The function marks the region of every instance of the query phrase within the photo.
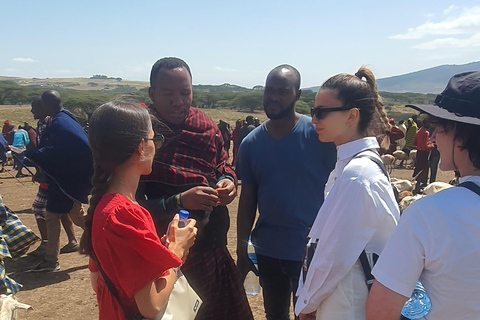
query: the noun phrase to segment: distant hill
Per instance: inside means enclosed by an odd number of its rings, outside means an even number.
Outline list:
[[[377,84],[380,91],[404,93],[402,92],[428,93],[440,93],[445,87],[449,79],[456,74],[469,71],[480,71],[480,62],[473,62],[468,64],[458,65],[444,65],[418,71],[402,75],[379,79],[377,80]]]
[[[407,92],[429,94],[428,93],[438,94],[444,89],[449,79],[456,74],[469,71],[480,71],[480,62],[474,62],[462,65],[443,65],[410,73],[402,75],[378,79],[377,78],[378,91],[398,93],[405,93]],[[304,90],[309,90],[317,92],[320,86],[314,86],[316,87],[304,88]]]

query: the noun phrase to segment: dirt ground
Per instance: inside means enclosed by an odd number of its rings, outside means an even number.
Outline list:
[[[32,305],[35,310],[29,311],[18,311],[20,319],[67,319],[71,320],[98,319],[98,314],[96,297],[91,288],[88,267],[88,258],[77,253],[60,254],[60,271],[53,273],[33,273],[28,271],[30,267],[40,261],[26,255],[15,262],[9,259],[5,261],[7,274],[24,286],[17,295],[19,301]],[[14,177],[15,172],[0,173],[0,192],[6,205],[19,216],[23,223],[39,234],[34,217],[31,213],[31,205],[38,189],[38,185],[31,182],[31,177],[16,179]],[[234,258],[236,245],[236,222],[238,202],[238,196],[229,206],[231,221],[231,225],[228,237],[228,247]],[[249,296],[249,300],[255,319],[264,319],[263,303],[261,295]],[[395,169],[391,177],[411,179],[412,170],[402,169]],[[453,177],[453,173],[446,173],[439,171],[437,180],[447,182]],[[67,238],[63,231],[61,245],[67,244]],[[80,228],[76,228],[77,238],[79,240],[82,232]],[[7,170],[12,169],[8,165]],[[32,249],[36,248],[36,244]]]

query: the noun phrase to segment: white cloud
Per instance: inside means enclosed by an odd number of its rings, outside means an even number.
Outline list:
[[[463,39],[458,39],[450,37],[451,38],[444,38],[436,39],[432,41],[425,42],[418,45],[413,46],[413,48],[422,49],[436,49],[450,47],[463,48],[480,47],[480,33],[479,33],[469,38]]]
[[[213,68],[217,71],[224,72],[238,72],[238,70],[236,69],[228,68],[218,67]]]
[[[35,62],[35,60],[31,58],[25,58],[19,57],[17,58],[13,58],[12,60],[13,62],[28,63]]]
[[[7,68],[3,70],[7,73],[14,73],[18,72],[18,70],[13,68]]]
[[[409,28],[406,33],[390,36],[391,39],[406,39],[410,40],[415,39],[419,39],[431,36],[455,36],[462,35],[466,36],[470,35],[475,39],[480,33],[480,6],[475,6],[471,8],[465,8],[461,10],[455,6],[451,6],[442,12],[446,15],[443,21],[433,22],[428,22],[413,28]],[[469,39],[453,38],[447,38],[459,41],[449,41],[461,47],[471,42]],[[445,43],[444,39],[435,39],[426,43],[438,42],[436,43]],[[473,44],[477,41],[473,40]],[[454,16],[453,13],[457,13]],[[429,45],[424,46],[429,47]]]
[[[447,9],[443,10],[443,14],[446,15],[447,15],[456,10],[457,9],[459,9],[459,7],[455,5],[450,5]]]

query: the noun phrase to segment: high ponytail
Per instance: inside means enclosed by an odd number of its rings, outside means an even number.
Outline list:
[[[386,145],[388,149],[389,141],[388,133],[390,132],[390,127],[386,113],[381,98],[378,93],[376,81],[372,71],[363,66],[354,75],[344,74],[339,74],[328,79],[321,87],[321,89],[336,91],[338,100],[342,102],[342,106],[358,108],[360,117],[358,125],[358,131],[366,136],[372,136],[380,138],[382,147]]]

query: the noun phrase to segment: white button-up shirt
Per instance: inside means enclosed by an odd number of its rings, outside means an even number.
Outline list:
[[[338,158],[335,168],[330,175],[325,190],[325,201],[320,209],[309,235],[313,242],[318,241],[317,248],[309,268],[305,283],[301,279],[297,293],[298,298],[295,308],[295,313],[310,313],[317,310],[319,306],[336,288],[342,278],[346,276],[360,256],[361,252],[380,254],[395,228],[399,219],[399,209],[390,182],[377,164],[368,158],[351,158],[364,150],[366,154],[380,158],[376,153],[365,150],[374,150],[380,147],[375,137],[367,137],[338,146]]]

